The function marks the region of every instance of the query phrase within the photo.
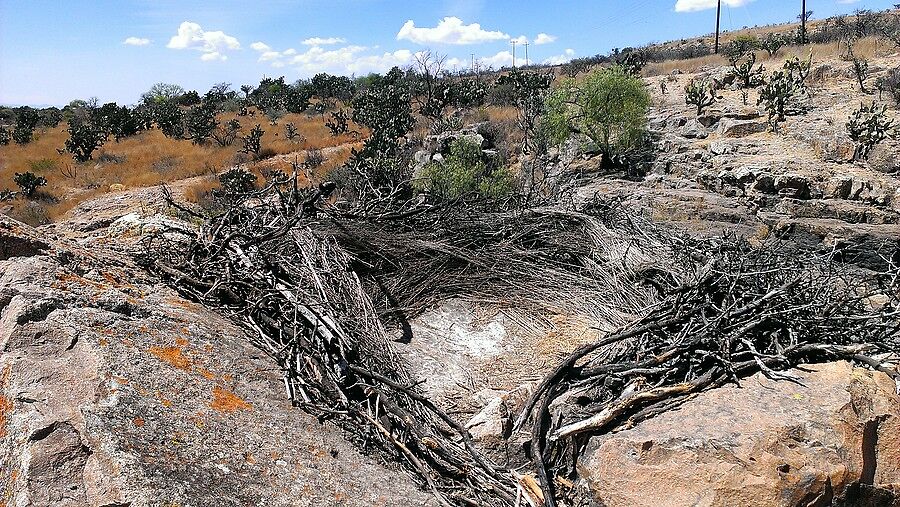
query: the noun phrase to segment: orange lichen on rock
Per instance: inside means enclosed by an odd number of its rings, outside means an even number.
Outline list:
[[[213,399],[209,406],[217,411],[225,413],[243,410],[252,410],[252,405],[226,389],[217,386],[213,388]]]
[[[176,346],[170,347],[159,347],[153,346],[148,349],[149,352],[164,362],[179,369],[187,371],[191,371],[191,360],[183,355],[181,348]]]
[[[133,424],[137,427],[142,427],[146,424],[145,423],[144,419],[138,417],[133,419]]]
[[[13,402],[3,395],[5,391],[10,370],[10,366],[7,366],[0,375],[0,438],[6,437],[7,431],[8,416],[12,413],[13,407]]]
[[[177,346],[181,347],[185,347],[189,344],[188,340],[182,337],[177,337],[175,341]],[[184,332],[187,330],[183,329],[182,331]]]

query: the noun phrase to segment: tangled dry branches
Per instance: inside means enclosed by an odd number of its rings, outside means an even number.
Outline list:
[[[886,371],[900,340],[899,272],[863,273],[832,261],[831,256],[800,255],[781,246],[754,248],[734,239],[696,240],[651,225],[617,206],[595,202],[575,211],[556,207],[501,213],[461,204],[412,208],[363,218],[338,212],[325,204],[333,185],[301,190],[294,179],[284,177],[260,191],[232,197],[223,214],[208,219],[200,229],[169,230],[155,236],[147,246],[152,267],[185,294],[232,317],[254,333],[256,342],[281,366],[288,396],[294,403],[321,418],[339,422],[362,447],[377,448],[403,462],[444,505],[514,505],[517,493],[533,505],[555,506],[569,494],[557,488],[558,479],[573,479],[580,449],[590,435],[630,425],[676,406],[692,395],[760,372],[790,381],[784,371],[799,364],[843,358]],[[477,449],[466,429],[420,392],[407,364],[395,351],[384,325],[423,311],[451,297],[465,297],[523,311],[536,318],[552,312],[574,312],[596,319],[600,339],[565,358],[537,387],[516,424],[531,432],[530,449],[538,482],[495,466]],[[169,200],[184,213],[192,212]]]

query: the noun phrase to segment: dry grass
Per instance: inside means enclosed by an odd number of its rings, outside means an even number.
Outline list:
[[[651,77],[670,74],[676,70],[685,73],[698,73],[702,67],[717,67],[729,64],[727,58],[721,55],[708,55],[706,56],[681,60],[672,60],[648,64],[643,70],[644,77]]]
[[[69,154],[56,151],[63,148],[68,137],[65,123],[57,127],[36,133],[35,141],[23,146],[14,145],[0,146],[0,188],[15,189],[13,174],[30,171],[46,178],[49,183],[42,190],[43,198],[31,202],[20,199],[11,203],[10,215],[26,219],[29,223],[36,224],[57,218],[80,202],[110,190],[110,185],[119,184],[127,188],[151,186],[166,182],[171,182],[205,174],[215,174],[247,158],[239,153],[241,145],[240,139],[228,147],[221,147],[214,143],[203,146],[194,145],[190,141],[168,139],[157,129],[117,142],[111,140],[94,154],[94,159],[84,164],[76,164]],[[357,141],[357,136],[343,135],[333,138],[320,117],[292,114],[282,117],[274,127],[264,115],[258,114],[254,117],[238,117],[233,114],[223,114],[219,119],[224,122],[234,118],[241,122],[244,133],[258,123],[266,130],[262,140],[263,149],[279,155],[310,149],[327,148]],[[290,141],[285,138],[284,125],[292,121],[303,138],[301,142]],[[338,154],[331,163],[347,160]]]

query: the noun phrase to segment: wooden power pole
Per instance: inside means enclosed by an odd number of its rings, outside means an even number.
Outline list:
[[[714,51],[717,55],[719,53],[720,37],[720,29],[721,7],[721,0],[718,0],[717,6],[716,23],[715,47]]]
[[[806,45],[807,39],[806,23],[807,19],[806,0],[802,0],[801,25],[801,43]]]

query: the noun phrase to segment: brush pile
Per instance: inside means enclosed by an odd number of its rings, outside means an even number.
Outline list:
[[[734,239],[697,240],[654,226],[614,204],[597,201],[579,209],[546,208],[501,212],[468,203],[422,206],[366,217],[339,211],[325,203],[334,186],[300,189],[286,177],[257,192],[229,196],[226,210],[197,229],[168,230],[149,239],[149,264],[182,293],[225,314],[252,331],[257,345],[276,361],[284,373],[286,393],[295,404],[325,420],[335,421],[363,448],[377,450],[405,464],[444,505],[555,505],[567,502],[580,449],[590,435],[615,430],[668,410],[695,394],[760,372],[790,381],[784,371],[798,364],[846,358],[888,372],[900,339],[900,272],[861,273],[832,262],[831,256],[816,257],[778,247],[752,248]],[[531,432],[530,447],[536,479],[496,467],[476,448],[464,427],[421,394],[408,366],[394,350],[387,327],[451,298],[464,298],[514,310],[536,322],[554,313],[578,314],[595,318],[600,339],[567,357],[538,385],[516,425]],[[169,199],[182,213],[194,213]]]

